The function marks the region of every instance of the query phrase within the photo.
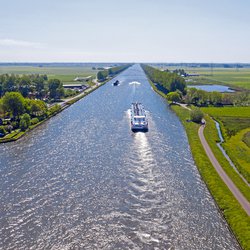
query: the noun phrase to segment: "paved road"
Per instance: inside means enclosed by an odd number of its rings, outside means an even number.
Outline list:
[[[199,129],[198,134],[205,151],[208,157],[219,175],[224,182],[228,187],[234,196],[236,198],[248,215],[249,217],[250,215],[250,204],[247,200],[238,189],[235,185],[222,168],[213,153],[204,136],[203,130],[204,132],[205,125],[202,125]]]

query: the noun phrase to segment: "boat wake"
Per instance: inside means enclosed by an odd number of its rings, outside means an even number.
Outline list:
[[[137,81],[133,81],[128,84],[130,85],[140,85],[141,83]]]

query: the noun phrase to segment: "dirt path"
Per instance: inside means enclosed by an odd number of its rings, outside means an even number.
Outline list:
[[[250,215],[250,204],[247,200],[238,189],[235,185],[222,168],[213,153],[204,136],[203,130],[204,132],[205,125],[202,125],[199,129],[198,133],[199,135],[200,140],[206,153],[212,164],[221,178],[241,205],[248,215],[249,217]]]

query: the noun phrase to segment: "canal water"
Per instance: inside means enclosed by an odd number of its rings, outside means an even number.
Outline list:
[[[0,249],[203,249],[240,249],[219,212],[205,185],[202,181],[193,161],[184,129],[176,116],[169,108],[165,101],[152,90],[143,71],[139,65],[134,65],[111,81],[42,125],[17,142],[0,145]],[[129,109],[132,101],[143,102],[149,118],[149,131],[145,133],[134,133],[130,131]],[[122,83],[118,86],[111,86],[117,78]]]

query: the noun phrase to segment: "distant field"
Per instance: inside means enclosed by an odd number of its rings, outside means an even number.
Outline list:
[[[208,80],[220,82],[220,83],[232,86],[248,89],[250,89],[250,69],[248,68],[244,68],[236,70],[231,68],[232,69],[215,68],[211,73],[211,69],[201,69],[197,70],[197,72],[202,75],[195,80],[199,81],[199,79],[206,78],[203,80]]]
[[[186,67],[176,67],[170,66],[172,67],[166,67],[170,70],[173,70],[177,68],[183,68],[187,73],[192,74],[198,74],[201,76],[197,77],[192,77],[190,78],[194,80],[194,82],[189,82],[189,84],[220,84],[247,89],[250,90],[250,68],[238,68],[240,69],[232,68],[213,68],[211,71],[211,68]]]
[[[213,117],[217,120],[221,121],[224,127],[226,134],[230,137],[235,134],[246,128],[250,128],[250,107],[219,107],[221,108],[215,107],[208,107],[202,108],[203,112],[208,114]]]
[[[75,82],[73,80],[77,77],[96,76],[97,72],[96,70],[92,70],[92,68],[90,67],[43,67],[23,66],[10,66],[6,67],[1,65],[0,70],[0,74],[7,74],[5,73],[12,74],[47,74],[49,78],[49,79],[56,78],[60,80],[64,83],[71,83]]]
[[[219,107],[221,108],[215,107],[205,107],[201,109],[206,113],[212,116],[223,116],[240,117],[246,117],[250,118],[250,107]],[[249,125],[250,127],[250,124]]]

